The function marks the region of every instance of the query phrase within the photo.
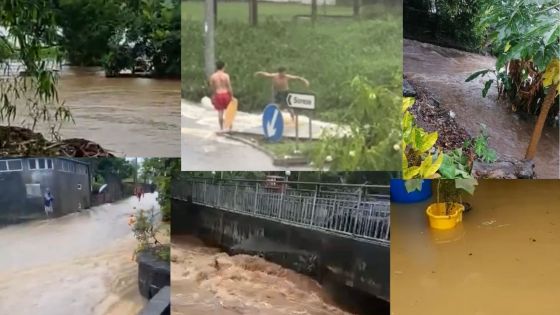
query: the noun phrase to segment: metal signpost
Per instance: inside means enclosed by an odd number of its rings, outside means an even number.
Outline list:
[[[284,121],[283,122],[283,117],[281,112],[277,105],[273,104],[268,104],[265,108],[263,112],[263,125],[264,135],[267,140],[274,142],[278,142],[282,138]]]
[[[316,99],[315,94],[307,93],[301,93],[289,92],[286,98],[286,104],[291,108],[295,109],[296,139],[296,149],[298,149],[299,131],[299,110],[308,110],[312,111],[315,109]],[[308,116],[309,120],[309,139],[312,140],[312,119],[311,114]]]

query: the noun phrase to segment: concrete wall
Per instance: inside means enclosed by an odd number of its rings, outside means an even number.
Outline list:
[[[206,242],[224,248],[227,252],[258,254],[269,260],[296,271],[307,274],[321,281],[328,280],[362,291],[388,301],[389,297],[390,257],[390,248],[337,235],[284,224],[265,219],[224,211],[177,200],[172,200],[172,234],[188,233],[196,235]]]
[[[44,217],[44,207],[43,196],[48,187],[55,198],[54,205],[54,215],[58,216],[86,208],[91,207],[91,189],[89,164],[69,159],[58,158],[53,160],[53,169],[29,169],[29,159],[17,159],[22,161],[23,170],[0,172],[0,222],[11,222]],[[72,170],[63,170],[63,165],[73,165]],[[77,173],[76,168],[85,167],[85,173]]]

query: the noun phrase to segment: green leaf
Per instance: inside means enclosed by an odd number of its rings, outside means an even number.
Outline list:
[[[494,80],[492,79],[487,81],[486,81],[484,85],[484,87],[482,91],[482,96],[485,97],[486,97],[487,94],[490,88],[491,87]]]
[[[405,187],[408,193],[409,192],[420,191],[422,187],[423,181],[423,179],[408,179],[410,180],[405,180]]]
[[[436,143],[438,138],[438,134],[437,131],[431,133],[425,134],[425,132],[422,138],[421,142],[418,148],[418,150],[422,153],[429,151],[435,144]]]
[[[475,187],[478,183],[476,179],[472,178],[465,178],[463,179],[456,179],[455,182],[455,186],[457,189],[461,189],[472,195],[473,193],[474,195]]]
[[[487,70],[483,70],[477,71],[469,76],[465,81],[465,82],[469,82],[480,76],[484,76],[485,75],[489,72],[493,70],[489,69],[485,69]]]
[[[454,179],[456,175],[456,167],[453,160],[448,154],[444,153],[443,154],[443,161],[438,171],[442,178],[447,179]]]

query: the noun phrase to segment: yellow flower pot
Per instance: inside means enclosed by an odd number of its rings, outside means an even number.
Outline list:
[[[444,203],[434,203],[427,207],[426,213],[429,219],[429,223],[431,228],[443,230],[451,229],[455,227],[457,223],[462,221],[462,214],[464,210],[464,206],[459,203],[453,203],[452,208],[449,215],[446,215],[445,206],[447,205]]]

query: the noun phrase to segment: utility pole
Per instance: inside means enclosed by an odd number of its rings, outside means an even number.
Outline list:
[[[258,23],[258,7],[257,0],[250,0],[248,1],[249,7],[249,22],[251,26],[256,26]]]
[[[215,43],[214,39],[215,19],[215,13],[214,9],[215,5],[214,0],[206,0],[205,13],[204,27],[205,39],[205,72],[208,79],[215,70]]]
[[[355,17],[359,17],[360,12],[361,0],[354,0],[353,3],[353,16]]]
[[[311,3],[311,13],[312,23],[314,26],[316,21],[317,15],[317,0],[312,0]]]

